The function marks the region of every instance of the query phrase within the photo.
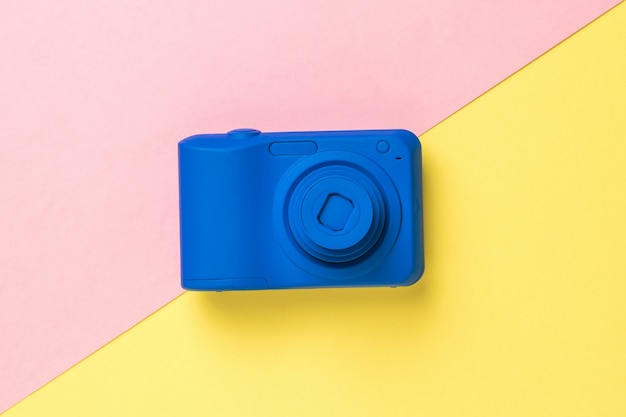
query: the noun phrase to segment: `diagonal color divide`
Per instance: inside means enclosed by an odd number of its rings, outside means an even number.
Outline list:
[[[89,416],[132,415],[161,416],[247,415],[262,416],[290,415],[433,416],[625,415],[626,352],[623,251],[626,246],[626,209],[625,122],[623,112],[626,105],[626,8],[623,4],[423,135],[427,253],[427,273],[416,286],[403,289],[330,290],[232,293],[186,293],[6,412],[5,417],[42,415]]]
[[[177,223],[175,140],[193,133],[250,125],[266,130],[405,127],[421,133],[615,4],[617,0],[557,0],[545,2],[510,1],[475,4],[456,0],[422,2],[369,0],[240,2],[166,1],[107,2],[106,6],[73,0],[16,2],[4,0],[0,17],[0,133],[0,194],[7,203],[0,205],[0,333],[5,349],[0,349],[0,411],[9,406],[178,295]]]

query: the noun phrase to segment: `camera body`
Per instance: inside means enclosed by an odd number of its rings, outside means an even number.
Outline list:
[[[179,154],[180,216],[182,287],[189,290],[239,290],[334,287],[401,286],[413,284],[422,276],[424,266],[421,169],[421,147],[418,138],[408,130],[379,130],[263,133],[253,129],[238,129],[225,134],[195,135],[181,141],[178,146]]]

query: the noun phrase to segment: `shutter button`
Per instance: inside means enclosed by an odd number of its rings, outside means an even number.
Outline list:
[[[229,138],[236,139],[246,139],[254,137],[262,133],[258,130],[249,128],[240,128],[242,129],[237,129],[229,131],[227,134]]]

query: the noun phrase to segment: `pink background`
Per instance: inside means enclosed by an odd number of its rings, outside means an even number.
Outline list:
[[[247,126],[267,130],[407,128],[420,134],[619,2],[612,0],[492,1],[488,2],[444,1],[325,0],[215,1],[116,1],[103,3],[74,1],[4,1],[0,6],[0,340],[0,411],[4,410],[179,294],[176,142],[190,133],[221,132]]]

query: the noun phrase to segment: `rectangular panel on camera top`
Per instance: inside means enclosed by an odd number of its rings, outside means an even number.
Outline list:
[[[270,144],[269,148],[269,152],[273,155],[277,156],[300,155],[310,155],[316,153],[317,149],[317,144],[312,141],[288,141],[286,142],[274,142]]]

